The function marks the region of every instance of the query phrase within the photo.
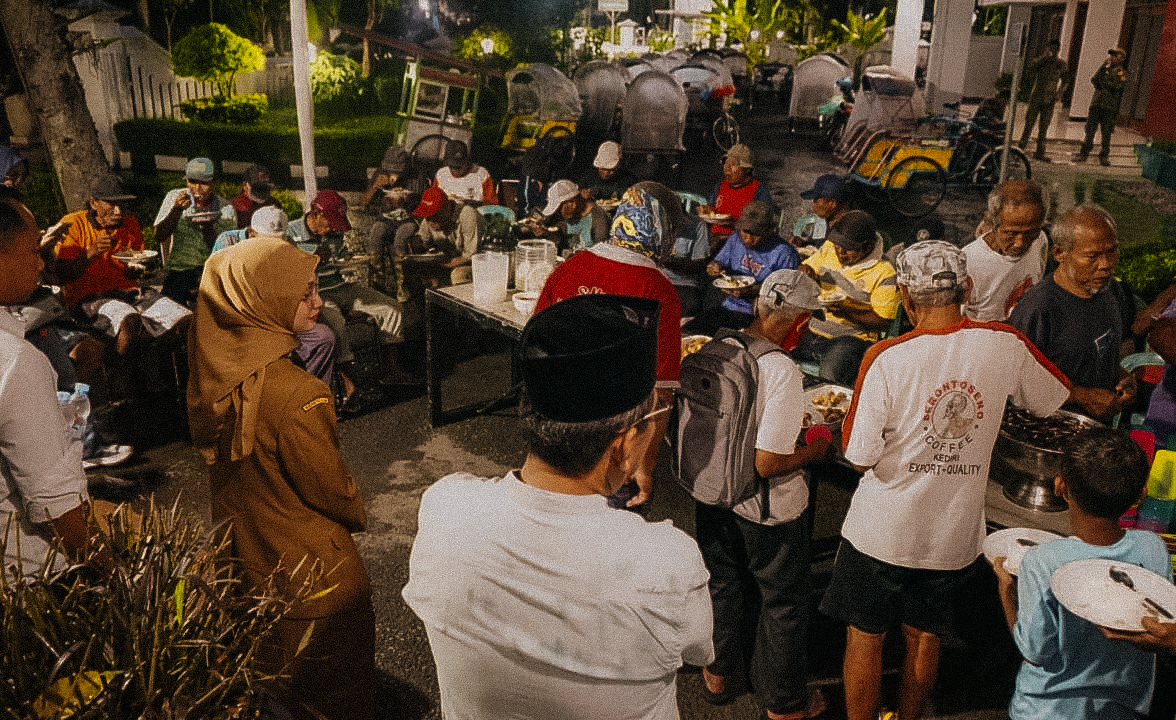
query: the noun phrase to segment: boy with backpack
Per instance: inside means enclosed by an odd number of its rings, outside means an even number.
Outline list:
[[[697,539],[709,573],[714,616],[715,662],[703,669],[706,700],[722,705],[735,697],[743,671],[758,701],[772,720],[811,718],[823,711],[826,703],[819,692],[809,693],[806,684],[806,635],[809,611],[809,529],[803,514],[809,498],[804,466],[827,456],[831,438],[826,427],[801,447],[797,447],[804,409],[801,372],[785,352],[796,346],[805,331],[812,311],[820,308],[818,284],[795,270],[777,270],[763,280],[751,326],[744,332],[721,331],[714,340],[683,361],[675,460],[679,480],[697,499]],[[753,582],[759,592],[745,597],[744,586]]]
[[[1171,564],[1163,541],[1153,532],[1121,529],[1118,517],[1141,498],[1147,481],[1148,463],[1143,450],[1126,434],[1107,428],[1092,428],[1071,439],[1062,454],[1060,475],[1055,479],[1055,491],[1069,502],[1072,536],[1028,549],[1022,561],[1017,578],[1009,574],[1001,557],[995,563],[1001,601],[1015,641],[1024,658],[1009,709],[1012,720],[1027,718],[1140,718],[1148,713],[1155,676],[1155,655],[1138,648],[1106,637],[1099,627],[1062,607],[1051,588],[1051,576],[1065,563],[1095,557],[1143,567],[1171,579]]]

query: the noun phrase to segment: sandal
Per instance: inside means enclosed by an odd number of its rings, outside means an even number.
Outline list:
[[[720,706],[728,704],[736,698],[738,693],[734,691],[729,683],[724,683],[724,689],[719,692],[715,692],[711,691],[706,682],[707,676],[723,679],[723,676],[714,675],[704,668],[702,672],[703,678],[703,699],[711,705]]]

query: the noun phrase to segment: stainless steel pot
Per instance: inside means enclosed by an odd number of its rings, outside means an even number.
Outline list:
[[[1067,509],[1067,503],[1053,492],[1054,480],[1060,471],[1061,451],[1039,447],[1013,438],[1001,427],[995,444],[989,474],[1003,486],[1003,493],[1010,501],[1028,509],[1046,512],[1057,512]],[[1059,409],[1053,416],[1064,416],[1078,420],[1083,426],[1090,427],[1099,426],[1097,422],[1083,415]]]

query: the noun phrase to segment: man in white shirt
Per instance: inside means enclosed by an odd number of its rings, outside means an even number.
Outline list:
[[[403,598],[425,624],[438,673],[442,715],[449,720],[490,719],[579,720],[677,719],[676,672],[683,664],[706,665],[713,661],[711,608],[705,568],[696,543],[668,522],[648,523],[637,514],[609,507],[606,500],[634,473],[658,425],[650,421],[670,408],[654,408],[659,306],[657,300],[610,295],[585,295],[566,299],[537,314],[524,329],[518,355],[523,381],[522,429],[529,448],[522,469],[492,480],[461,473],[445,477],[424,493]]]
[[[463,141],[451,140],[446,145],[443,158],[445,165],[435,173],[434,186],[442,190],[447,196],[458,201],[479,204],[498,204],[498,198],[493,179],[487,169],[474,163],[470,157],[468,148]]]
[[[832,580],[820,609],[849,625],[844,665],[847,720],[877,719],[883,643],[887,632],[900,624],[907,644],[897,714],[903,720],[916,720],[937,674],[940,636],[950,629],[954,597],[967,578],[985,536],[984,500],[991,454],[1007,400],[1038,415],[1052,414],[1069,396],[1068,381],[1020,333],[1003,324],[974,322],[961,315],[971,287],[963,251],[939,240],[913,244],[897,259],[898,285],[904,307],[916,326],[913,332],[875,344],[866,355],[857,382],[857,390],[843,428],[846,459],[864,473],[847,514]]]
[[[802,372],[784,352],[792,349],[804,332],[812,311],[821,309],[817,282],[796,270],[773,271],[762,283],[748,335],[765,339],[781,348],[760,356],[754,423],[756,430],[755,470],[768,486],[766,509],[759,492],[731,509],[696,503],[697,539],[709,572],[715,631],[715,662],[703,670],[706,700],[718,705],[734,698],[746,656],[751,659],[746,671],[751,688],[769,720],[800,720],[820,714],[826,703],[819,691],[809,692],[806,685],[807,653],[806,639],[809,614],[809,524],[804,515],[809,495],[804,466],[825,457],[830,446],[828,437],[816,437],[807,445],[797,448],[804,411]],[[745,597],[744,587],[755,586],[754,598]],[[716,445],[726,445],[730,438],[715,438]],[[738,343],[738,338],[727,338],[723,342]],[[745,616],[751,606],[756,617]]]
[[[86,520],[88,497],[85,474],[82,468],[82,443],[68,438],[56,394],[56,376],[47,357],[24,339],[25,327],[19,313],[10,312],[9,307],[24,302],[37,286],[44,264],[39,253],[40,237],[33,215],[23,204],[9,197],[0,200],[0,411],[0,527],[11,522],[1,572],[12,577],[39,573],[50,543],[57,542],[70,556],[84,553],[88,536]]]
[[[1042,190],[1038,183],[1028,180],[1010,180],[997,186],[989,195],[987,212],[979,228],[977,239],[963,248],[974,287],[964,313],[971,319],[983,321],[1003,321],[1007,319],[1016,303],[1027,290],[1043,278],[1050,241],[1042,230],[1045,213]]]

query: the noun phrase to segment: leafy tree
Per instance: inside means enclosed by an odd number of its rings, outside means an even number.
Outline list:
[[[479,26],[455,43],[454,54],[460,58],[477,61],[483,61],[490,65],[497,66],[504,69],[513,65],[512,56],[512,40],[509,34],[495,26],[490,24],[484,24]],[[485,39],[490,39],[493,43],[493,48],[488,57],[481,45]]]
[[[223,24],[211,23],[196,28],[177,43],[172,53],[173,71],[180,76],[191,77],[215,84],[219,94],[228,97],[233,95],[236,75],[241,72],[250,72],[265,69],[265,59],[261,48],[250,41],[235,34]]]
[[[842,41],[852,46],[858,53],[854,63],[854,72],[855,84],[860,80],[864,56],[867,51],[886,37],[886,8],[883,8],[877,16],[863,15],[857,15],[851,8],[847,13],[847,22],[843,24],[836,20],[832,20],[832,25],[842,34]]]
[[[765,59],[767,45],[779,31],[791,34],[798,30],[803,21],[804,13],[812,8],[803,0],[776,0],[772,2],[765,0],[756,3],[754,10],[748,10],[748,0],[715,0],[713,9],[702,14],[712,20],[709,35],[716,37],[725,31],[728,44],[744,44],[752,67]]]
[[[343,55],[338,55],[319,50],[310,64],[309,77],[313,99],[316,104],[322,103],[345,102],[353,99],[360,94],[361,67],[357,62]]]

